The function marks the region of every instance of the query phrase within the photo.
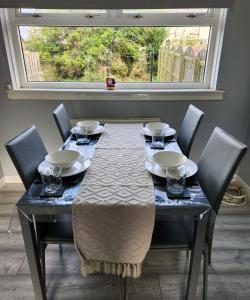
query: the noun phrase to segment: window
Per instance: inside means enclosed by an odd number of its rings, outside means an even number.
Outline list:
[[[14,86],[18,88],[67,88],[104,89],[105,78],[110,75],[116,79],[118,89],[203,89],[215,88],[216,75],[220,53],[220,47],[223,34],[223,24],[227,10],[219,9],[172,9],[134,10],[74,10],[24,9],[3,9],[2,14],[2,20],[6,25],[5,41],[9,49],[9,57],[13,70],[13,78]]]
[[[156,14],[162,13],[166,14],[167,13],[172,13],[179,14],[177,13],[186,14],[192,13],[195,14],[207,14],[209,11],[209,9],[201,9],[197,8],[199,9],[153,9],[149,10],[145,9],[129,9],[123,10],[123,13],[128,14],[150,14],[154,13],[152,14],[158,13]]]
[[[106,10],[96,10],[92,9],[88,10],[80,9],[56,9],[27,9],[21,8],[21,9],[16,11],[17,13],[17,15],[27,16],[28,15],[37,17],[48,14],[67,14],[71,13],[75,14],[92,15],[97,15],[106,13]]]

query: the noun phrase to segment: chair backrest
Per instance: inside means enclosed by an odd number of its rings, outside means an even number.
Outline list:
[[[177,142],[181,149],[182,153],[188,157],[190,153],[191,147],[193,143],[196,134],[199,126],[204,114],[203,112],[193,105],[190,105],[186,113],[181,125],[179,133],[177,138]]]
[[[56,108],[53,112],[53,116],[54,118],[60,133],[63,140],[65,142],[69,136],[70,135],[72,126],[71,127],[70,119],[64,105],[62,104],[56,107]]]
[[[205,194],[213,207],[216,214],[217,214],[222,200],[225,192],[242,158],[247,151],[247,146],[236,139],[235,138],[218,127],[216,127],[213,132],[208,141],[204,149],[199,162],[198,167],[197,178]]]
[[[26,189],[28,189],[32,183],[37,173],[37,169],[38,165],[42,162],[47,154],[47,151],[35,126],[33,125],[8,142],[6,143],[5,147],[19,174]]]

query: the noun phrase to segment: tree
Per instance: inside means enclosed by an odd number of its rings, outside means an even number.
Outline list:
[[[107,64],[110,67],[111,73],[118,81],[138,81],[149,80],[149,66],[151,62],[151,54],[152,48],[156,54],[154,57],[153,75],[156,76],[157,72],[157,67],[158,51],[161,44],[168,34],[168,30],[162,27],[28,27],[28,36],[23,42],[25,49],[29,51],[38,52],[39,54],[45,80],[68,81],[104,81],[106,75],[105,72]]]

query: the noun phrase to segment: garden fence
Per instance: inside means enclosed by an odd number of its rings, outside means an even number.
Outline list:
[[[27,77],[28,81],[43,81],[44,79],[43,73],[40,62],[39,54],[36,52],[24,51],[24,55],[26,70]]]
[[[158,63],[158,80],[164,82],[203,82],[204,73],[205,67],[206,53],[206,49],[203,48],[199,50],[196,49],[191,46],[187,46],[187,47],[171,45],[170,41],[164,41],[160,48],[159,52]]]

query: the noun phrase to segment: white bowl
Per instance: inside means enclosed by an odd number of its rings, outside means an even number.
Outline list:
[[[73,166],[73,165],[78,159],[80,155],[79,152],[71,150],[59,150],[48,154],[45,158],[46,161],[51,164],[62,168],[63,169],[67,169]]]
[[[172,151],[158,151],[160,152],[156,152],[153,156],[153,161],[158,164],[161,168],[166,168],[177,167],[183,164],[187,161],[187,157],[180,153]]]
[[[85,121],[81,121],[76,124],[76,125],[82,129],[86,128],[87,126],[87,132],[90,133],[94,132],[98,127],[99,125],[100,127],[100,122],[96,121],[87,120]]]
[[[150,122],[152,123],[148,123],[146,124],[146,128],[147,128],[149,132],[154,133],[158,132],[162,130],[165,130],[169,128],[169,125],[165,123],[159,122]]]

